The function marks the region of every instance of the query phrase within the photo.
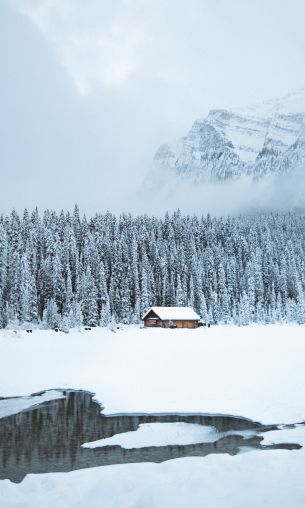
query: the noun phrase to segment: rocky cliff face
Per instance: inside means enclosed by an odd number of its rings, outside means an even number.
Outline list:
[[[223,181],[236,179],[243,175],[249,175],[254,179],[261,179],[265,174],[283,173],[297,168],[305,170],[305,88],[297,92],[286,96],[281,99],[265,102],[251,107],[232,110],[211,110],[206,118],[195,121],[188,134],[173,145],[162,145],[158,150],[154,159],[154,167],[160,171],[168,169],[173,174],[188,178],[192,181],[197,183],[209,181]]]

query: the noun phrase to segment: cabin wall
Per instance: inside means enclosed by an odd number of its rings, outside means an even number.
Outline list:
[[[162,323],[159,317],[151,310],[147,315],[144,320],[144,326],[149,327],[161,327],[162,325]]]
[[[161,326],[165,328],[170,328],[172,325],[177,328],[186,328],[190,329],[197,328],[198,326],[198,322],[194,320],[164,320]]]
[[[151,327],[161,327],[162,325],[162,323],[160,319],[156,318],[148,318],[144,320],[144,326]]]
[[[191,329],[199,327],[198,326],[198,321],[194,320],[161,320],[156,313],[151,310],[147,315],[144,320],[144,326],[147,327],[159,327],[168,328],[172,327],[179,328],[187,328]]]

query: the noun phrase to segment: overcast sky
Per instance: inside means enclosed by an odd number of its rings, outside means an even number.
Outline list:
[[[77,201],[85,212],[109,210],[135,210],[135,201],[132,191],[143,179],[158,146],[187,132],[195,118],[204,116],[210,108],[238,106],[276,97],[305,86],[305,29],[305,0],[11,0],[1,0],[0,7],[0,148],[1,211],[9,211],[12,207],[69,208]]]

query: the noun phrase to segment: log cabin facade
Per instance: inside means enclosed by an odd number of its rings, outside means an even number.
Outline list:
[[[151,307],[145,315],[143,316],[144,326],[149,327],[176,328],[188,328],[190,329],[197,328],[199,323],[200,317],[194,310],[188,307]]]

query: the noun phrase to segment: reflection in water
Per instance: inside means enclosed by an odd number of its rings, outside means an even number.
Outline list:
[[[241,447],[264,448],[299,448],[299,445],[289,444],[266,446],[260,444],[263,438],[255,433],[278,428],[276,427],[264,427],[260,424],[247,419],[229,416],[209,415],[172,414],[138,415],[118,415],[107,417],[101,414],[100,405],[92,400],[92,394],[81,391],[66,391],[66,398],[49,401],[14,415],[0,419],[0,479],[9,479],[14,482],[20,482],[26,474],[66,471],[97,466],[135,462],[160,462],[174,458],[190,456],[204,456],[211,453],[223,453],[236,454]],[[236,432],[220,438],[215,442],[186,445],[169,445],[157,447],[146,447],[134,449],[125,449],[118,446],[106,446],[92,449],[80,447],[83,443],[113,436],[114,434],[137,430],[140,424],[155,422],[182,422],[213,426],[220,432]],[[247,439],[235,431],[254,430]]]

